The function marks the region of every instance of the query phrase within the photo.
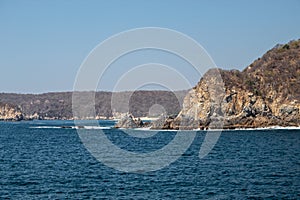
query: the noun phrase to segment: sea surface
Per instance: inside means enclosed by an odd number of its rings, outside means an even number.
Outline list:
[[[193,142],[184,154],[173,163],[157,171],[134,173],[123,172],[107,166],[93,157],[82,142],[72,121],[28,121],[26,122],[0,122],[0,199],[8,198],[13,199],[109,199],[300,199],[300,130],[246,130],[224,131],[210,153],[205,158],[199,159],[199,150],[205,136],[206,131],[198,131]],[[121,130],[109,128],[114,125],[115,121],[99,121],[100,129],[89,125],[88,121],[81,122],[89,135],[95,133],[101,129],[114,144],[125,150],[140,153],[151,152],[162,148],[174,139],[177,132],[171,131],[162,131],[150,137],[144,138],[139,138],[128,135]],[[141,134],[148,134],[150,130],[134,130]]]

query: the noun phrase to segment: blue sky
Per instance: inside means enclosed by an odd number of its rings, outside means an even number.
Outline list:
[[[174,0],[153,0],[149,1],[143,0],[118,0],[80,1],[72,0],[30,1],[0,0],[0,67],[1,71],[0,92],[39,93],[53,91],[72,91],[78,69],[85,58],[94,47],[110,36],[129,29],[144,27],[162,27],[176,30],[190,36],[202,45],[212,57],[218,67],[226,69],[243,69],[277,43],[285,43],[291,40],[300,38],[300,0],[282,0],[224,1],[209,0],[205,1],[197,0],[178,1]],[[197,84],[198,78],[192,76],[193,72],[186,71],[191,74],[192,84]],[[100,89],[111,90],[109,84]]]

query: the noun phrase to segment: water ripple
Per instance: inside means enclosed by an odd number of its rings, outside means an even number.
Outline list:
[[[92,157],[80,141],[75,129],[47,129],[30,127],[49,126],[73,126],[72,122],[54,121],[56,122],[22,123],[0,123],[0,198],[25,199],[61,199],[65,198],[78,199],[103,198],[112,199],[300,199],[300,130],[279,130],[231,131],[223,132],[218,142],[212,151],[204,158],[200,160],[198,154],[202,142],[205,136],[205,132],[198,132],[195,141],[182,157],[169,166],[158,171],[138,174],[119,172],[105,166]],[[160,148],[169,142],[174,136],[175,132],[161,132],[150,138],[134,138],[120,134],[120,130],[110,129],[106,132],[109,139],[121,148],[137,152],[148,152]],[[102,122],[101,126],[105,127],[114,125],[107,122]]]

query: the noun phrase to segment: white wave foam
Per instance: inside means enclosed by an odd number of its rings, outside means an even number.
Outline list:
[[[150,130],[150,127],[146,127],[144,128],[136,128],[132,130],[135,130],[146,131]]]
[[[33,126],[35,127],[31,127],[29,128],[40,129],[111,129],[111,127],[97,126]]]
[[[300,127],[290,127],[274,126],[269,126],[271,127],[267,127],[251,128],[243,128],[229,129],[227,130],[226,128],[226,131],[241,131],[246,130],[244,131],[255,130],[300,130]]]
[[[29,128],[38,129],[58,129],[62,127],[52,126],[33,126],[35,127],[31,127]]]
[[[76,127],[76,129],[82,129],[80,128],[85,129],[111,129],[111,127],[97,126],[85,126],[83,127]]]

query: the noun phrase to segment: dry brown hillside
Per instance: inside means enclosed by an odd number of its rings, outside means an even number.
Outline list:
[[[224,122],[224,124],[215,124],[214,127],[223,126],[226,128],[246,128],[274,126],[300,126],[300,116],[299,112],[300,108],[300,40],[296,40],[283,45],[277,45],[251,64],[244,71],[232,70],[226,70],[216,69],[208,71],[195,87],[188,93],[184,100],[183,108],[175,120],[168,120],[168,124],[163,126],[176,129],[205,128],[212,127],[213,118]],[[209,89],[214,85],[220,84],[214,76],[220,73],[224,84],[224,92],[219,99],[213,99],[217,96],[211,93],[219,93]]]

